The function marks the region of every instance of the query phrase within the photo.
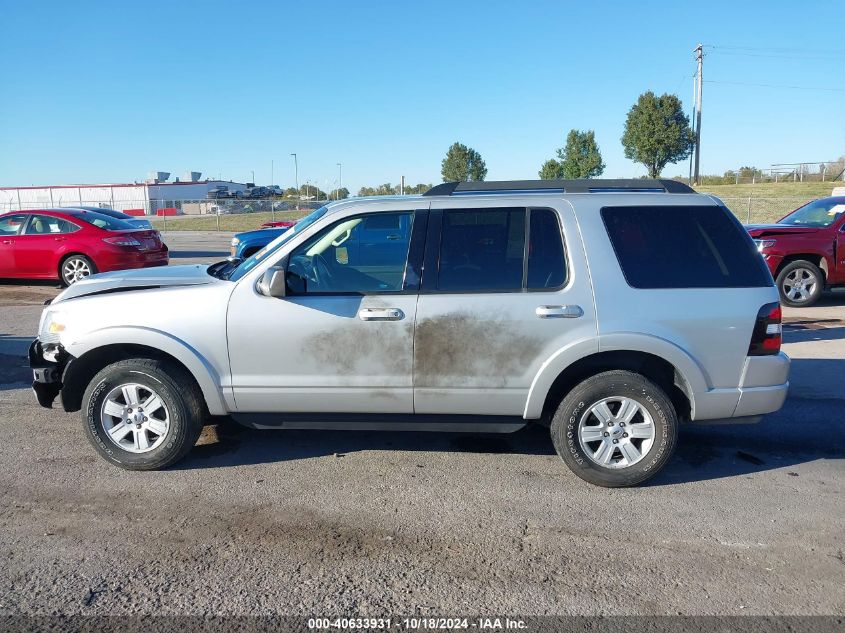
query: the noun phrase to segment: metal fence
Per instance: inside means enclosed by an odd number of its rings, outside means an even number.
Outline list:
[[[763,197],[748,196],[744,197],[719,197],[744,224],[754,224],[773,223],[787,214],[810,201],[808,197]]]
[[[177,200],[138,200],[122,201],[113,205],[100,201],[84,201],[63,206],[80,206],[110,208],[136,215],[143,213],[161,230],[206,230],[235,231],[258,227],[266,221],[295,219],[326,203],[326,201],[285,199],[248,199],[227,198],[221,199]],[[743,197],[719,197],[743,223],[749,224],[774,222],[810,200],[806,197],[757,197],[752,195]],[[6,203],[0,206],[0,212],[31,209],[52,208],[49,204],[30,203],[20,204]]]

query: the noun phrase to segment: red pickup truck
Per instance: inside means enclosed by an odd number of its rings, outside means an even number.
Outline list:
[[[775,279],[784,306],[805,307],[815,304],[826,287],[845,286],[845,195],[815,200],[797,209],[774,224],[746,226]]]

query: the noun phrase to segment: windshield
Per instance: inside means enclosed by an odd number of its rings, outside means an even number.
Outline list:
[[[87,212],[73,215],[74,218],[95,226],[102,229],[111,231],[126,230],[132,230],[138,228],[125,221],[96,212]]]
[[[293,227],[286,231],[266,246],[245,260],[235,269],[231,273],[227,278],[232,281],[237,281],[252,269],[266,257],[274,252],[283,244],[294,235],[303,230],[325,215],[329,207],[323,206],[298,221]]]
[[[845,213],[845,198],[828,198],[814,201],[798,209],[778,222],[780,224],[797,226],[820,227],[825,227],[830,225]]]

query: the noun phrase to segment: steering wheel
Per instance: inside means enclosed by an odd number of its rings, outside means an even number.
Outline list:
[[[313,275],[313,281],[318,287],[325,284],[325,285],[330,286],[333,279],[333,275],[331,270],[326,261],[321,254],[314,254],[311,259],[311,271]]]

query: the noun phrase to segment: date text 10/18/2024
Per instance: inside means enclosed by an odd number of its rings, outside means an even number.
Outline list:
[[[307,625],[310,630],[385,630],[393,628],[404,630],[525,630],[528,626],[525,620],[495,617],[463,618],[414,617],[398,618],[364,618],[358,617],[346,618],[309,618]]]

